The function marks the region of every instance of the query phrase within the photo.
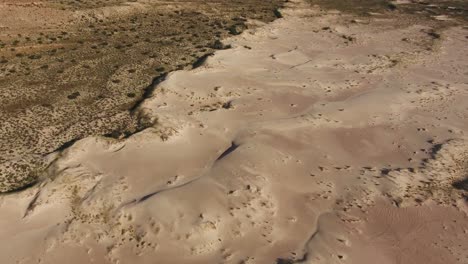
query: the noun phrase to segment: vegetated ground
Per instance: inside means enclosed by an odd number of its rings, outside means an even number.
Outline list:
[[[139,102],[154,79],[172,70],[190,67],[197,58],[224,47],[218,40],[231,34],[238,34],[246,28],[245,20],[252,19],[268,22],[274,20],[277,15],[274,11],[283,4],[284,0],[243,0],[229,1],[225,0],[195,1],[173,0],[161,1],[139,0],[101,0],[43,0],[37,1],[15,0],[0,0],[0,192],[11,191],[32,184],[43,171],[46,165],[42,159],[45,155],[76,139],[95,134],[118,137],[130,134],[147,126],[133,109]]]
[[[190,67],[196,59],[224,46],[218,41],[227,35],[241,33],[248,18],[267,22],[274,20],[279,14],[275,10],[283,4],[285,0],[228,0],[194,1],[172,0],[165,1],[135,0],[126,1],[118,0],[95,1],[91,0],[41,0],[37,1],[19,0],[0,0],[0,145],[0,192],[15,190],[33,183],[42,172],[46,165],[42,160],[45,155],[76,139],[95,134],[117,137],[128,135],[149,125],[153,121],[142,118],[137,111],[132,111],[145,95],[145,91],[157,77],[173,70]],[[413,1],[403,4],[382,0],[307,0],[324,8],[367,15],[378,12],[388,16],[395,12],[408,14],[434,21],[433,17],[447,16],[452,20],[435,22],[437,27],[466,20],[468,7],[465,0],[434,1]]]
[[[319,5],[320,7],[328,9],[335,9],[344,12],[348,12],[360,15],[369,15],[373,13],[379,13],[393,11],[408,14],[418,15],[418,18],[424,17],[428,18],[438,16],[448,16],[454,20],[468,20],[468,2],[465,0],[416,0],[400,1],[378,0],[306,0],[311,3]]]

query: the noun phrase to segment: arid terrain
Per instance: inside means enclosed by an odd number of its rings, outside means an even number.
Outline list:
[[[2,177],[0,203],[0,261],[4,263],[126,263],[340,264],[415,264],[468,263],[468,40],[467,7],[465,1],[327,1],[323,0],[186,2],[180,1],[79,1],[2,1],[0,11],[3,63],[0,82],[2,94]],[[40,44],[27,44],[24,37],[39,33],[37,27],[43,30]],[[62,22],[72,29],[51,43],[52,33],[63,27]],[[21,31],[20,43],[10,42]],[[63,46],[51,55],[49,47]]]
[[[80,0],[42,0],[38,1],[16,0],[0,0],[0,118],[0,192],[11,191],[35,183],[46,166],[43,157],[69,143],[91,135],[105,135],[117,138],[126,136],[149,126],[134,110],[145,96],[151,92],[152,83],[169,71],[191,67],[197,59],[224,47],[219,41],[224,37],[241,33],[246,27],[245,20],[250,19],[268,22],[275,18],[275,10],[282,4],[283,0],[192,1],[176,0],[162,1]]]

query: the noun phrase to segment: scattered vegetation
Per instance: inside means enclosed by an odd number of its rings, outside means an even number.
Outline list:
[[[145,8],[132,9],[128,1],[116,0],[47,0],[42,2],[42,6],[74,14],[68,21],[48,25],[47,32],[40,27],[30,30],[20,31],[16,29],[0,33],[0,86],[2,93],[0,100],[0,169],[15,161],[18,156],[37,154],[37,162],[43,154],[52,152],[65,142],[92,134],[125,136],[140,130],[143,123],[131,108],[145,96],[145,90],[155,76],[177,69],[191,68],[197,59],[218,49],[230,48],[222,43],[221,39],[232,34],[239,34],[248,27],[244,24],[249,18],[268,22],[276,18],[274,10],[282,4],[284,0],[240,0],[235,2],[215,0],[188,2],[176,0],[161,2],[144,2]],[[111,12],[103,18],[101,9],[114,10],[116,7],[127,12]],[[4,180],[4,191],[20,185]],[[14,177],[4,171],[0,170],[0,178]],[[27,171],[34,167],[25,167],[25,174],[17,179],[26,179]],[[8,152],[15,149],[15,155]]]
[[[412,0],[407,3],[401,4],[395,4],[389,0],[348,0],[344,1],[340,0],[308,0],[311,4],[316,4],[325,9],[335,9],[344,12],[367,16],[373,13],[398,12],[408,14],[413,14],[424,17],[430,17],[442,15],[447,15],[453,18],[465,21],[468,19],[468,2],[464,0],[443,0],[445,1],[432,0],[420,1]]]

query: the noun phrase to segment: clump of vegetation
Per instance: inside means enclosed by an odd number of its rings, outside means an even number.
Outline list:
[[[76,99],[79,95],[80,97],[80,92],[73,92],[73,93],[68,95],[67,98],[71,100]]]
[[[238,35],[242,33],[243,31],[247,29],[247,26],[243,23],[238,23],[234,24],[229,27],[228,28],[229,33],[233,35]]]

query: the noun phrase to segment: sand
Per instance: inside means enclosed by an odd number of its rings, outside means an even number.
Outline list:
[[[197,59],[224,47],[220,41],[227,36],[238,34],[246,27],[245,22],[249,18],[269,23],[277,17],[274,12],[285,0],[242,0],[232,1],[218,0],[202,1],[168,0],[164,1],[130,0],[77,0],[0,0],[0,137],[0,193],[13,191],[36,183],[47,163],[42,157],[63,148],[71,142],[93,135],[105,135],[116,138],[122,138],[146,128],[149,124],[143,123],[134,110],[151,91],[153,81],[168,72],[178,69],[190,69]]]
[[[155,125],[123,140],[94,136],[77,141],[71,146],[48,156],[48,170],[39,183],[25,190],[0,196],[0,259],[5,263],[360,263],[464,263],[468,261],[467,169],[468,93],[466,27],[458,26],[444,28],[436,38],[428,24],[411,23],[402,17],[368,17],[365,23],[353,16],[314,8],[300,1],[290,1],[282,11],[283,18],[228,39],[231,49],[218,51],[196,69],[171,72],[137,110]]]

